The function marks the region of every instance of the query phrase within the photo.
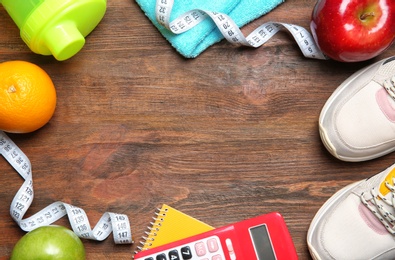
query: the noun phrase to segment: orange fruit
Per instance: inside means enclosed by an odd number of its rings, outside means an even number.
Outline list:
[[[56,91],[53,82],[47,73],[38,66],[32,63],[23,61],[7,61],[0,64],[0,130],[12,133],[27,133],[32,132],[42,127],[50,120],[54,113],[56,104]]]

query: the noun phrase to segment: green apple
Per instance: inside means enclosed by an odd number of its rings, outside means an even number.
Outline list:
[[[50,260],[54,259],[59,260],[67,260],[71,259],[76,260],[81,260],[85,259],[85,249],[79,237],[73,232],[65,227],[54,225],[40,227],[26,234],[18,241],[13,250],[10,260],[39,260]]]

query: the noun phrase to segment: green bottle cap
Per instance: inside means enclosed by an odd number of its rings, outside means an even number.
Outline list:
[[[72,57],[81,50],[85,43],[85,37],[94,29],[104,16],[106,9],[106,0],[5,0],[0,0],[0,2],[5,8],[20,30],[21,37],[33,52],[44,55],[52,55],[58,60],[65,60]]]

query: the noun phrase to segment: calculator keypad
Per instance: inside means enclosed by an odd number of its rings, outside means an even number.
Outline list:
[[[173,248],[145,257],[144,260],[225,260],[224,254],[219,238],[216,236],[213,236],[206,238],[180,246]]]

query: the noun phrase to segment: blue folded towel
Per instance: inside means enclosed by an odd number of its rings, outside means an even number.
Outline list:
[[[181,34],[174,34],[156,21],[155,8],[156,4],[156,0],[135,0],[139,5],[146,15],[162,34],[181,55],[188,58],[193,58],[197,56],[210,46],[224,38],[212,20],[208,18],[188,31]],[[193,9],[200,9],[208,11],[214,11],[229,15],[240,28],[249,22],[269,12],[285,0],[175,0],[170,19],[172,21],[182,14]]]

